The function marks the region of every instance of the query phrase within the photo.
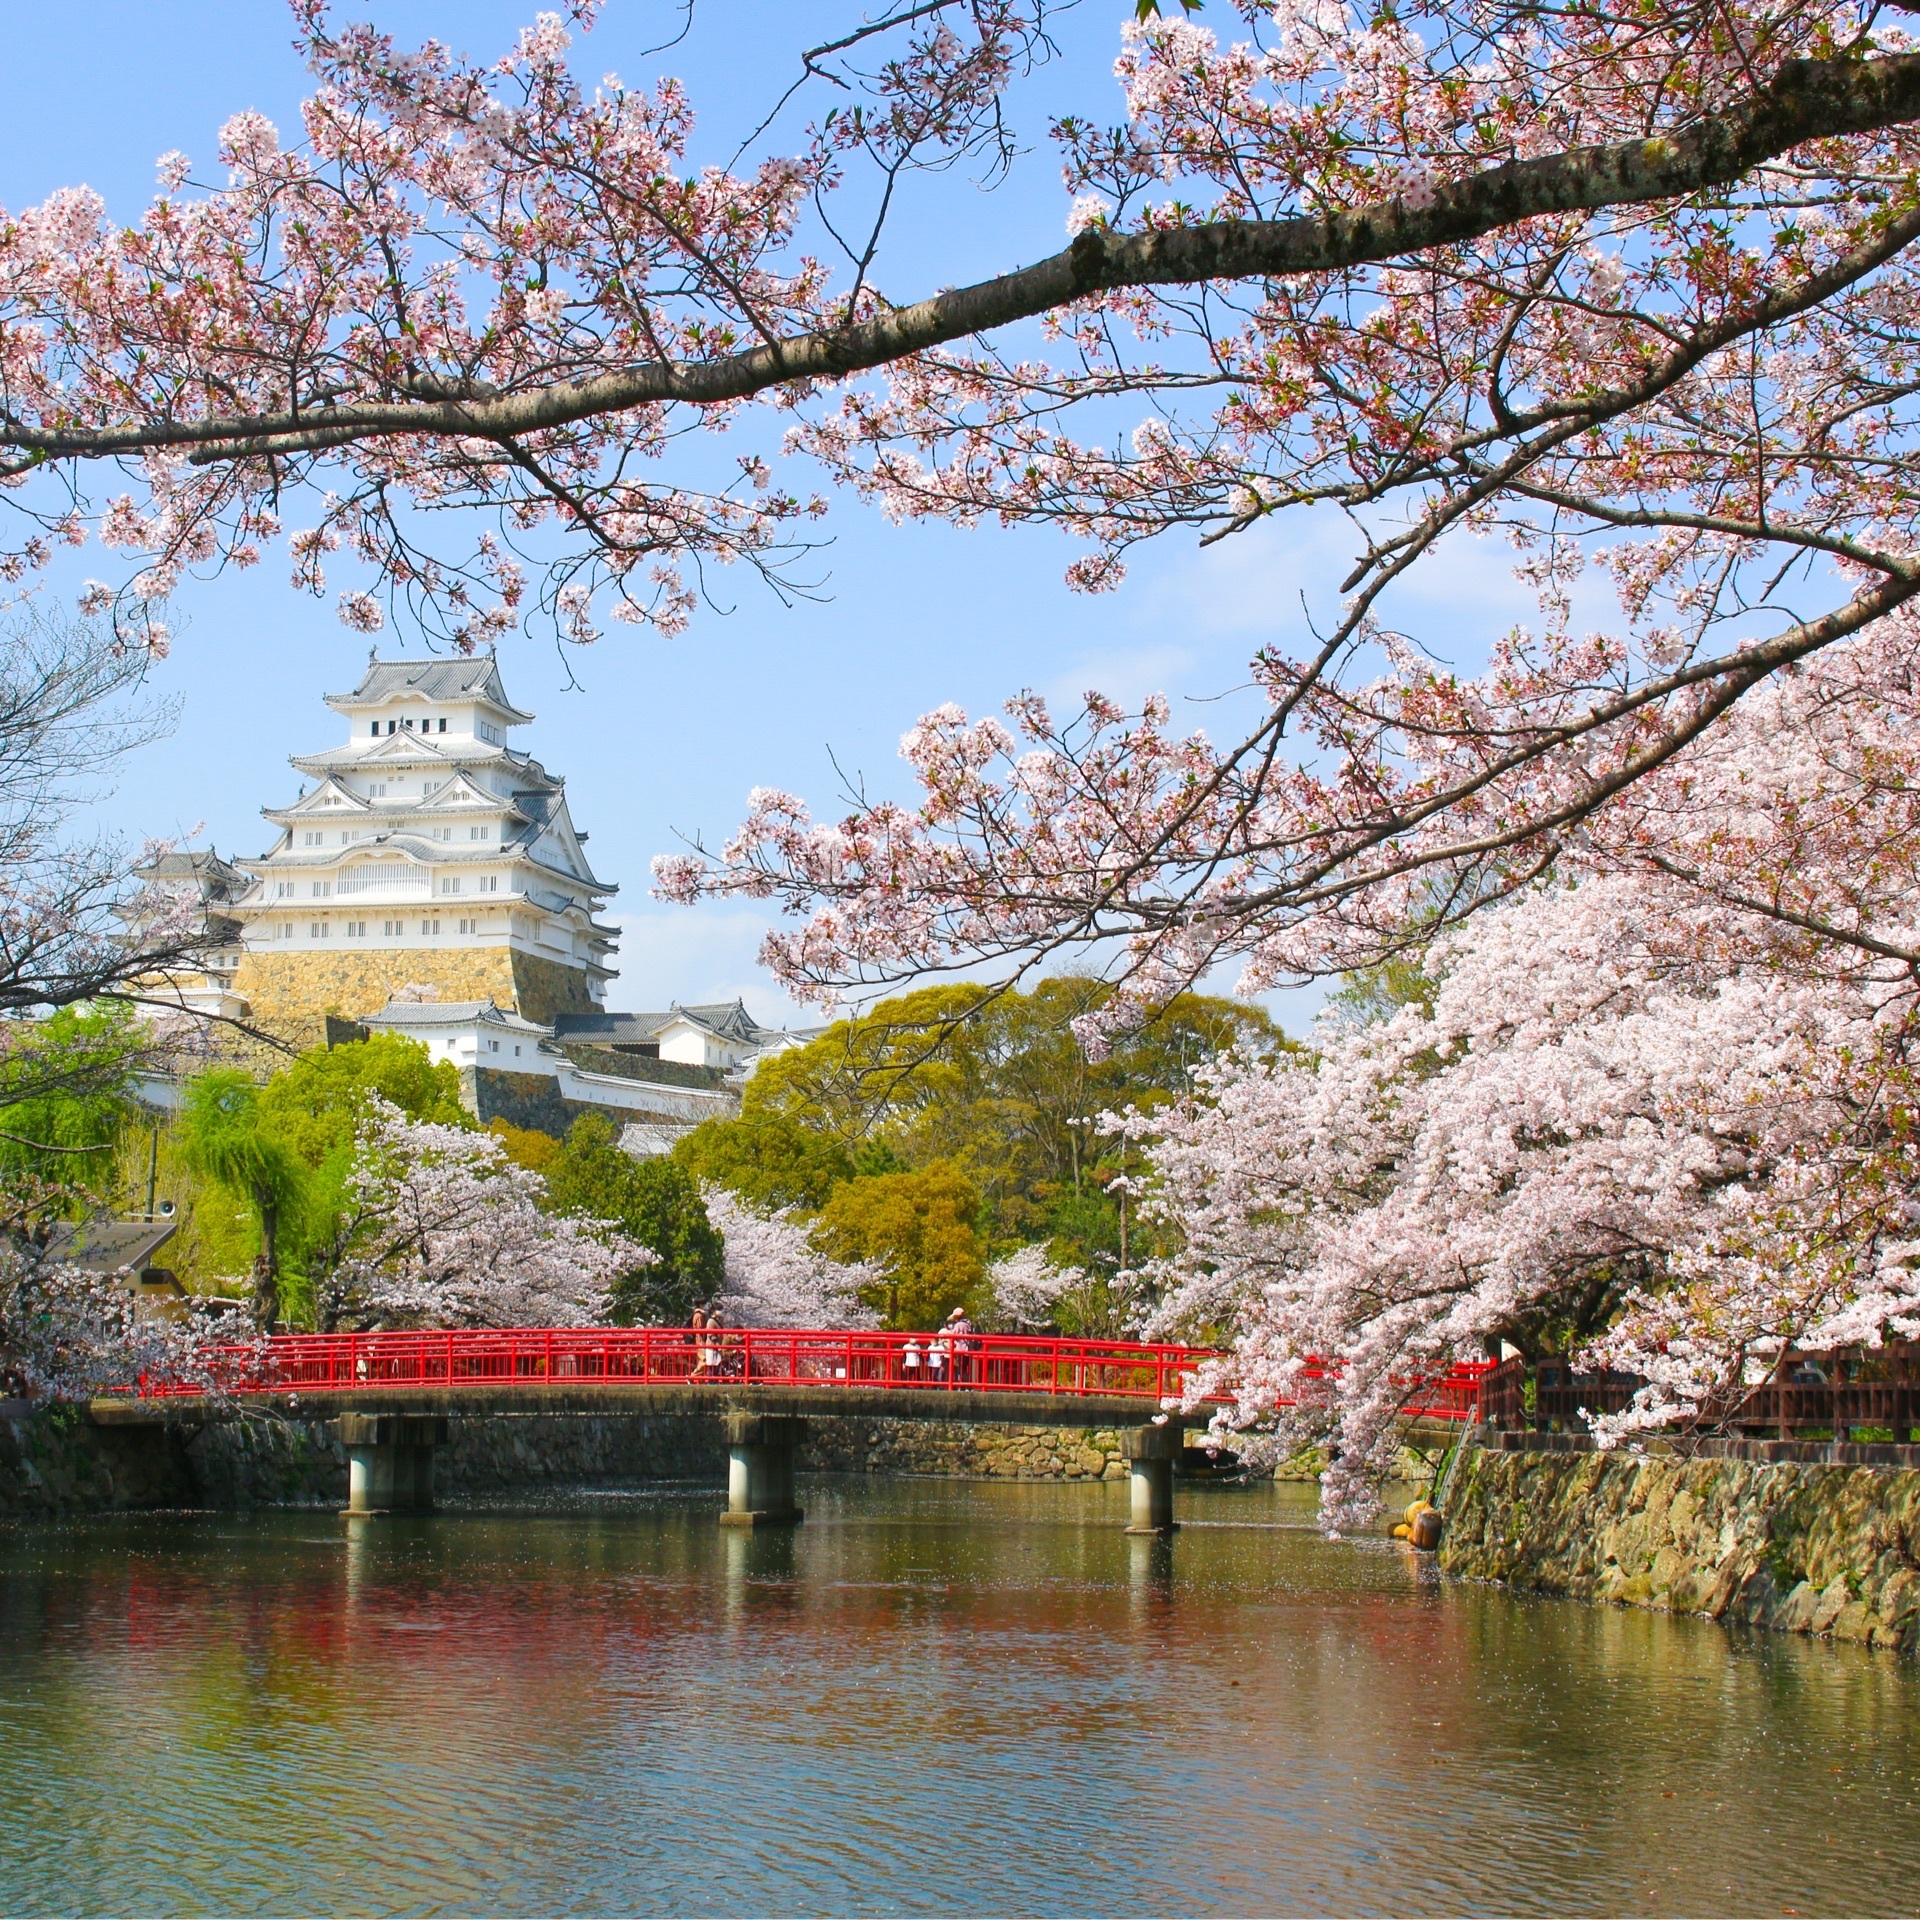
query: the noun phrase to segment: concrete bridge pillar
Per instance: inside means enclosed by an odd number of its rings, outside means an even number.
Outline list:
[[[1178,1530],[1173,1517],[1173,1481],[1175,1465],[1184,1446],[1184,1429],[1172,1422],[1126,1430],[1121,1436],[1123,1456],[1129,1461],[1131,1482],[1131,1516],[1127,1534],[1167,1536]]]
[[[445,1415],[345,1413],[339,1419],[339,1435],[349,1457],[349,1514],[431,1512],[434,1505],[433,1450],[445,1442],[449,1426]]]
[[[719,1517],[722,1527],[796,1526],[804,1517],[794,1498],[795,1451],[805,1438],[806,1422],[803,1417],[729,1412],[726,1416],[726,1436],[729,1453],[729,1494],[727,1510]]]

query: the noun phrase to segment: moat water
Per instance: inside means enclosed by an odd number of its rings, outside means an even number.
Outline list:
[[[1913,1912],[1920,1901],[1920,1671],[1888,1655],[1451,1584],[1389,1541],[1323,1541],[1300,1489],[1181,1489],[1186,1529],[1170,1544],[1123,1536],[1125,1488],[852,1479],[807,1482],[808,1521],[793,1535],[723,1534],[714,1489],[670,1488],[368,1522],[317,1514],[147,1516],[0,1526],[0,1910],[10,1913],[1268,1914]]]

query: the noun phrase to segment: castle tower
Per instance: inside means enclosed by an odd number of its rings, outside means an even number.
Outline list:
[[[509,704],[493,658],[382,661],[375,657],[355,691],[326,700],[349,724],[346,743],[290,761],[311,782],[289,806],[262,810],[280,836],[264,857],[235,862],[253,884],[223,908],[241,927],[245,950],[233,982],[256,1024],[301,1039],[314,1038],[328,1013],[356,1020],[379,1011],[398,990],[426,986],[442,1001],[487,1001],[538,1023],[600,1007],[616,935],[594,915],[615,888],[594,878],[568,812],[563,782],[507,742],[509,731],[534,718]]]

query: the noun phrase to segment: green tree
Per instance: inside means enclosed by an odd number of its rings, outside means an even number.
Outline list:
[[[139,1115],[133,1092],[133,1071],[143,1051],[143,1037],[128,1007],[98,1003],[85,1009],[61,1008],[42,1020],[11,1023],[7,1048],[0,1058],[0,1180],[39,1187],[46,1205],[70,1218],[101,1205],[115,1179],[115,1151]]]
[[[979,1194],[978,1231],[992,1254],[1046,1238],[1064,1263],[1111,1270],[1119,1264],[1119,1213],[1105,1187],[1121,1169],[1112,1142],[1094,1126],[1100,1114],[1129,1105],[1148,1109],[1191,1092],[1197,1068],[1228,1046],[1268,1054],[1290,1044],[1260,1008],[1195,994],[1180,995],[1140,1031],[1118,1037],[1104,1060],[1090,1061],[1072,1023],[1104,1005],[1113,990],[1096,980],[1068,975],[1019,993],[956,983],[903,995],[761,1064],[747,1084],[742,1122],[780,1118],[848,1147],[860,1173],[948,1164],[962,1171]]]
[[[422,1043],[394,1035],[376,1034],[364,1041],[308,1050],[271,1078],[259,1092],[262,1122],[305,1171],[301,1209],[283,1228],[279,1253],[287,1317],[315,1321],[315,1281],[342,1255],[342,1227],[351,1210],[350,1184],[357,1158],[359,1129],[373,1099],[385,1100],[413,1120],[471,1129],[476,1124],[461,1105],[458,1070],[449,1062],[434,1063]]]
[[[194,1172],[241,1197],[253,1209],[261,1246],[254,1264],[255,1319],[263,1331],[271,1331],[281,1316],[281,1241],[283,1230],[297,1230],[309,1180],[308,1171],[271,1119],[260,1089],[243,1071],[212,1068],[188,1084],[181,1114],[182,1141],[187,1162]]]
[[[981,1247],[974,1225],[979,1206],[979,1194],[962,1170],[941,1162],[919,1170],[859,1176],[836,1187],[820,1214],[812,1238],[821,1251],[844,1262],[873,1261],[888,1267],[889,1279],[868,1300],[895,1330],[931,1328],[975,1293],[983,1274]]]
[[[276,1132],[306,1165],[317,1168],[343,1148],[351,1151],[359,1123],[370,1097],[385,1099],[413,1120],[470,1128],[477,1125],[462,1105],[458,1071],[451,1062],[434,1062],[422,1044],[396,1035],[376,1034],[363,1041],[307,1051],[268,1081],[261,1094],[262,1111]]]
[[[616,1324],[685,1325],[694,1307],[718,1294],[724,1279],[724,1242],[708,1218],[697,1184],[687,1168],[668,1158],[640,1160],[620,1149],[612,1123],[595,1114],[577,1119],[546,1172],[550,1205],[557,1211],[613,1222],[658,1256],[658,1261],[621,1278],[612,1290]]]
[[[855,1174],[854,1156],[842,1140],[785,1113],[757,1111],[736,1118],[706,1121],[676,1142],[672,1156],[698,1183],[720,1185],[761,1208],[819,1210],[835,1186]]]

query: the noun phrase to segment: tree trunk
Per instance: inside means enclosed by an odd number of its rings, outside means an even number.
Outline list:
[[[262,1250],[254,1262],[254,1318],[262,1334],[272,1334],[280,1317],[280,1294],[277,1250],[278,1204],[262,1195],[256,1194],[262,1229]]]

